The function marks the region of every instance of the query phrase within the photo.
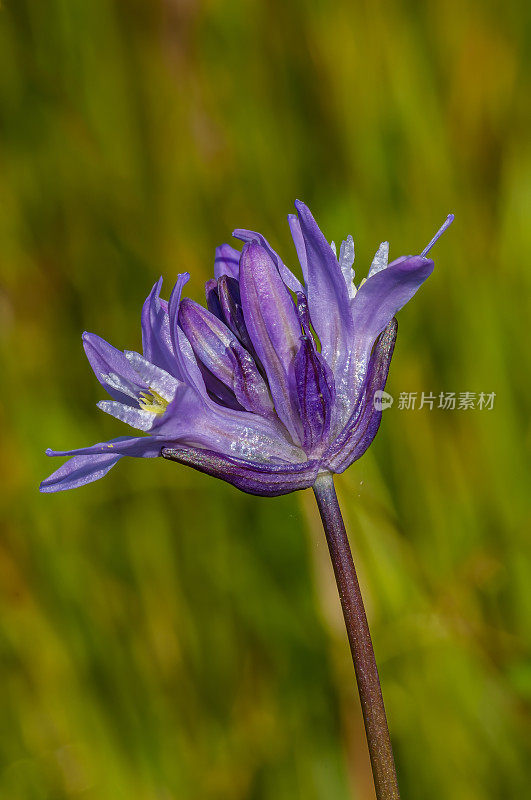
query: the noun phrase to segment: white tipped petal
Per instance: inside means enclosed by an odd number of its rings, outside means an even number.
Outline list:
[[[171,402],[175,396],[178,387],[180,382],[175,378],[164,370],[147,361],[143,356],[136,352],[132,351],[125,351],[125,356],[135,371],[148,386],[153,389],[166,401]]]
[[[342,241],[339,257],[339,264],[346,283],[349,296],[349,300],[353,298],[355,294],[354,279],[354,273],[352,269],[355,258],[355,249],[352,235],[348,235],[347,239]]]
[[[389,242],[382,242],[379,247],[374,257],[368,274],[368,278],[386,268],[388,264],[389,246]]]
[[[109,414],[135,428],[141,430],[146,431],[150,431],[156,418],[156,415],[147,411],[131,407],[115,401],[100,401],[97,405],[99,409]]]

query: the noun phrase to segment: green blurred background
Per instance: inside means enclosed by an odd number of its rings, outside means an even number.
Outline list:
[[[167,297],[177,271],[191,271],[190,294],[198,300],[212,270],[214,249],[238,226],[262,231],[291,265],[295,258],[285,218],[297,196],[308,202],[330,240],[354,233],[360,278],[380,241],[389,238],[393,256],[420,251],[450,210],[457,221],[435,250],[436,273],[400,316],[400,332],[388,386],[389,392],[496,392],[493,411],[388,410],[371,451],[337,480],[370,617],[404,800],[510,800],[528,797],[531,778],[531,579],[529,497],[529,364],[531,151],[528,126],[530,22],[526,3],[471,0],[328,2],[303,0],[4,0],[0,9],[0,239],[1,469],[0,610],[0,797],[4,800],[364,800],[373,797],[357,696],[333,578],[310,491],[268,501],[244,495],[229,486],[163,460],[124,460],[105,480],[67,494],[39,496],[36,486],[58,463],[43,456],[45,447],[77,447],[127,433],[124,426],[94,409],[102,393],[83,355],[80,333],[93,330],[121,348],[140,348],[140,304],[161,273]]]

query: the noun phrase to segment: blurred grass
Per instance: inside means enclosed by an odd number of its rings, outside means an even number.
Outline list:
[[[120,434],[119,423],[95,412],[100,390],[83,357],[79,333],[92,329],[123,349],[140,347],[139,306],[160,273],[168,293],[177,270],[189,269],[194,298],[211,272],[214,248],[237,226],[261,230],[290,262],[295,260],[285,219],[297,195],[309,203],[330,239],[354,233],[360,276],[381,239],[390,239],[393,255],[419,251],[450,210],[457,221],[435,252],[437,271],[402,315],[388,391],[496,391],[494,411],[388,411],[371,452],[337,480],[367,600],[404,798],[518,800],[528,795],[531,730],[531,584],[528,445],[531,152],[528,123],[530,18],[524,2],[374,2],[170,0],[4,0],[0,10],[0,237],[2,253],[0,297],[2,535],[0,541],[0,796],[9,800],[185,800],[338,800],[371,797],[361,725],[337,600],[310,492],[264,502],[186,469],[157,461],[124,461],[105,480],[67,495],[39,496],[36,485],[53,467],[43,454],[45,447],[76,447]]]

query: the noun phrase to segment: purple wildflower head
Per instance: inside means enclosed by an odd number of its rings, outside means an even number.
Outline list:
[[[339,257],[321,232],[308,208],[297,200],[297,214],[288,217],[305,284],[301,283],[260,234],[238,229],[233,235],[245,243],[241,252],[228,245],[217,247],[213,278],[206,283],[206,308],[180,295],[190,275],[180,274],[168,303],[160,298],[162,279],[152,289],[142,309],[142,353],[118,350],[94,334],[83,334],[84,349],[98,380],[112,399],[99,402],[98,407],[148,435],[127,436],[73,451],[47,451],[48,455],[72,457],[41,484],[41,492],[53,492],[81,486],[102,477],[124,456],[165,458],[187,464],[253,494],[273,496],[312,486],[320,472],[340,473],[363,454],[377,433],[382,411],[373,403],[375,392],[384,389],[397,332],[395,313],[407,303],[435,267],[427,252],[453,219],[451,215],[421,255],[402,257],[388,264],[388,242],[381,243],[366,277],[357,287],[353,281],[354,243],[350,236],[340,245]]]

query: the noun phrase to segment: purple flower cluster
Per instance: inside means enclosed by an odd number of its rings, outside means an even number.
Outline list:
[[[253,494],[273,496],[312,486],[320,472],[340,473],[364,453],[377,432],[382,412],[373,403],[375,391],[384,389],[397,331],[396,314],[432,272],[434,264],[425,254],[454,218],[450,216],[421,255],[402,257],[388,264],[388,242],[381,243],[365,280],[354,285],[354,243],[350,235],[337,250],[326,240],[306,205],[297,201],[297,214],[288,217],[303,276],[304,286],[259,233],[238,229],[233,235],[245,243],[241,252],[228,245],[217,247],[213,279],[206,283],[206,308],[181,295],[189,275],[180,273],[168,303],[160,298],[162,279],[154,286],[142,308],[142,353],[118,350],[94,334],[83,334],[85,353],[99,381],[112,399],[99,402],[99,408],[148,435],[127,436],[73,451],[46,451],[49,456],[73,456],[41,484],[41,492],[54,492],[84,485],[104,476],[123,456],[163,457],[189,465]]]

